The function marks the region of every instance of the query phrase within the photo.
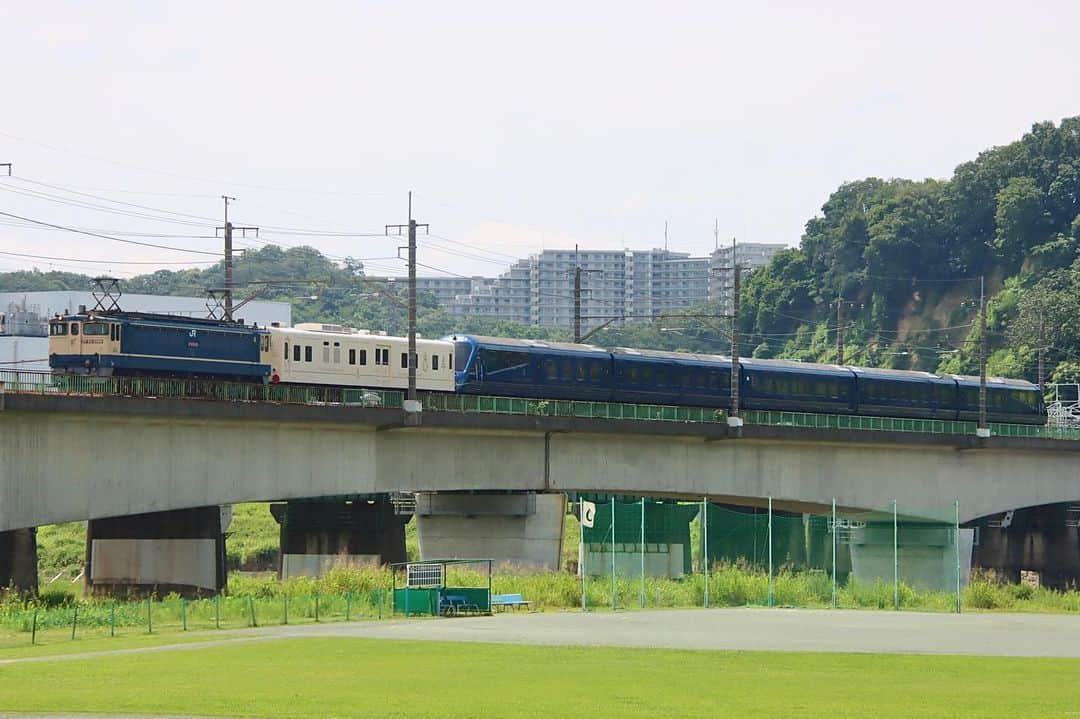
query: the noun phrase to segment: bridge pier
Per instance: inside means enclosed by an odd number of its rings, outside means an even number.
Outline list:
[[[955,592],[957,565],[956,530],[952,525],[939,523],[915,523],[907,521],[899,526],[895,546],[893,523],[889,522],[868,522],[863,526],[850,530],[850,549],[853,578],[860,584],[893,583],[895,567],[899,569],[899,581],[916,589],[949,592]],[[961,529],[959,533],[961,586],[966,586],[970,573],[974,530]]]
[[[343,565],[380,564],[407,561],[404,527],[410,517],[396,513],[387,493],[356,498],[327,498],[271,504],[271,512],[280,525],[280,556],[279,577],[283,579],[295,576],[321,576],[330,568]]]
[[[164,594],[175,591],[189,597],[215,593],[227,586],[224,533],[231,518],[231,508],[214,505],[204,507],[90,520],[87,527],[87,562],[86,589],[92,595]]]
[[[979,520],[972,524],[978,528],[979,541],[973,553],[972,566],[992,570],[1013,582],[1020,582],[1021,571],[1038,572],[1040,586],[1061,590],[1080,582],[1080,503],[1061,503],[1019,509]]]
[[[493,559],[496,565],[505,564],[535,569],[558,570],[560,566],[566,508],[566,494],[518,492],[511,493],[421,493],[417,495],[416,518],[422,558],[472,557]]]
[[[38,587],[36,527],[0,532],[0,591],[9,588],[21,593],[36,594]]]

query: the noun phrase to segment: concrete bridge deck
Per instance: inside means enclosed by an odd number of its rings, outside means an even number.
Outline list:
[[[8,394],[0,411],[0,531],[53,523],[221,504],[406,490],[421,491],[484,490],[579,491],[678,496],[738,502],[772,496],[777,508],[824,508],[834,498],[841,507],[871,509],[898,506],[946,513],[958,499],[961,522],[1018,507],[1080,500],[1080,442],[917,433],[745,426],[737,438],[726,425],[438,412],[426,412],[420,427],[406,427],[399,409],[133,398]]]

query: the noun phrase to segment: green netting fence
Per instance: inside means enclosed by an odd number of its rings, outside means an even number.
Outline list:
[[[856,511],[821,502],[818,512],[766,500],[742,506],[704,500],[693,502],[592,494],[576,497],[575,516],[593,524],[582,528],[578,557],[582,609],[681,606],[760,606],[866,608],[960,611],[970,576],[973,530],[960,528],[958,504],[925,508],[899,505]]]

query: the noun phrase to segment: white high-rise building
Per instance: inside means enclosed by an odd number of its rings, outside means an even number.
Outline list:
[[[734,273],[733,268],[736,263],[742,268],[742,280],[751,272],[768,264],[774,255],[781,250],[786,249],[786,245],[763,243],[743,243],[735,245],[733,262],[733,248],[730,246],[717,248],[710,256],[710,269],[708,281],[708,297],[710,301],[718,304],[720,314],[731,314],[733,307]]]

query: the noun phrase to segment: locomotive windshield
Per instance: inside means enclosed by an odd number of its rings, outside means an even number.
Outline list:
[[[91,336],[103,336],[108,334],[108,324],[101,322],[89,322],[84,324],[83,329],[84,335]]]

